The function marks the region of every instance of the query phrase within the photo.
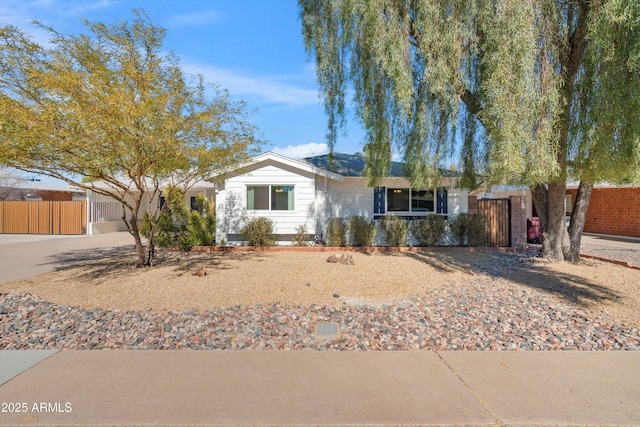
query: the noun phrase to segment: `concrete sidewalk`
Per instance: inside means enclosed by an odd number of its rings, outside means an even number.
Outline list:
[[[640,352],[382,352],[124,351],[62,351],[54,354],[34,351],[0,351],[0,364],[6,372],[3,378],[14,377],[0,386],[0,425],[180,425],[368,425],[375,424],[398,425],[640,425]],[[16,407],[25,410],[17,414]]]

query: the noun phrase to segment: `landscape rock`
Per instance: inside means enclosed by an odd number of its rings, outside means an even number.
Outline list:
[[[510,350],[640,350],[640,330],[614,322],[606,313],[591,313],[559,302],[539,292],[523,289],[498,278],[480,276],[471,282],[451,284],[423,295],[384,305],[353,304],[331,305],[287,306],[277,303],[202,310],[147,312],[86,309],[55,304],[25,292],[0,293],[0,350],[39,349],[214,349],[357,350]],[[336,338],[314,339],[317,323],[336,323],[340,332]]]

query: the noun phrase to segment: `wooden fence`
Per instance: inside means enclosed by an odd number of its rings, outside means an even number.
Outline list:
[[[488,246],[499,247],[507,247],[511,246],[511,237],[510,233],[511,227],[510,220],[511,216],[509,199],[481,199],[477,201],[478,213],[485,215],[487,218]]]
[[[0,234],[58,234],[77,235],[86,233],[87,221],[86,211],[87,207],[86,201],[0,201]]]

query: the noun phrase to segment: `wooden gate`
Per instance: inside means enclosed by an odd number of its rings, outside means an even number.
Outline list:
[[[0,234],[65,234],[72,235],[85,234],[87,225],[86,210],[86,201],[0,201]]]
[[[500,247],[507,247],[511,246],[511,240],[510,231],[511,227],[510,220],[511,214],[510,199],[480,199],[478,202],[478,213],[486,216],[487,220],[487,229],[488,237],[487,246]]]

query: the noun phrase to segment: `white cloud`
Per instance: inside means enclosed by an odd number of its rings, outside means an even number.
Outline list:
[[[204,76],[204,80],[228,90],[231,95],[241,97],[250,100],[269,103],[284,104],[291,106],[298,106],[315,104],[319,103],[318,92],[282,82],[287,77],[279,76],[255,76],[243,75],[232,70],[206,65],[182,64],[186,73],[195,75],[200,74]]]
[[[71,8],[67,9],[65,15],[70,16],[79,15],[89,11],[108,8],[115,5],[112,1],[108,0],[100,0],[92,2],[72,2],[68,5],[72,6]]]
[[[274,153],[278,154],[294,159],[299,159],[325,154],[327,154],[329,151],[328,147],[326,143],[308,143],[306,144],[294,145],[290,145],[284,148],[277,147],[272,150]]]
[[[170,26],[174,27],[195,26],[205,25],[219,22],[224,16],[222,12],[214,10],[210,10],[208,11],[196,12],[179,15],[172,17],[169,21]]]

